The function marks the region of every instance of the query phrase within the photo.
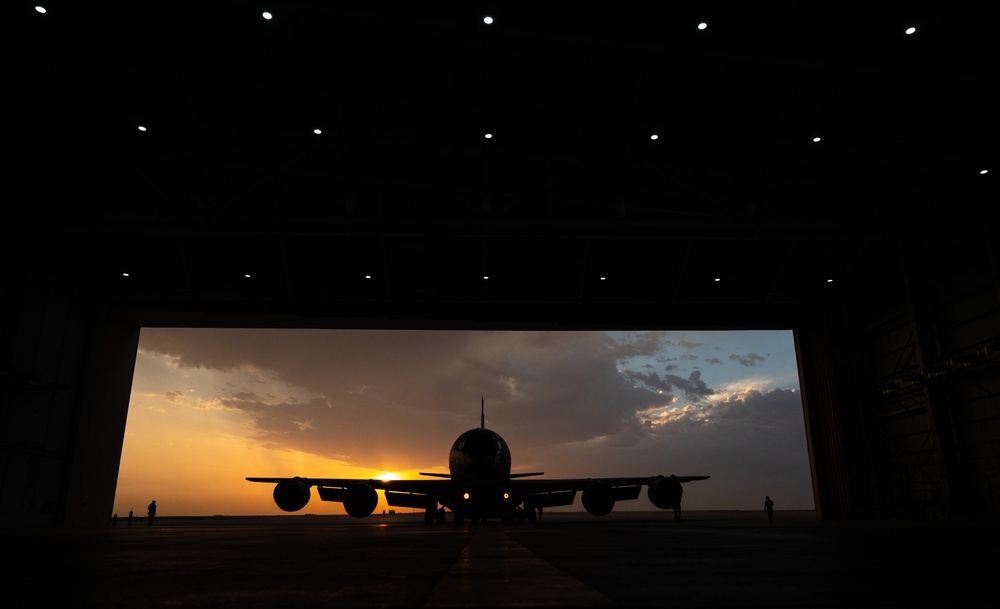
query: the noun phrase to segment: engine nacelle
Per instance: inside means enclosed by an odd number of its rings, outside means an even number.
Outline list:
[[[647,491],[647,496],[652,504],[656,507],[662,509],[679,509],[683,492],[681,483],[672,477],[670,478],[660,477],[649,485]]]
[[[589,484],[584,490],[582,496],[582,503],[588,513],[595,516],[605,516],[611,512],[615,504],[615,499],[613,493],[613,489],[606,483],[600,481],[596,481]]]
[[[359,482],[347,487],[343,504],[346,512],[350,515],[357,518],[361,518],[369,516],[376,508],[378,501],[378,493],[367,483]]]
[[[285,480],[277,484],[273,492],[273,497],[277,506],[284,511],[289,512],[294,512],[303,508],[309,501],[311,494],[310,487],[298,480]]]

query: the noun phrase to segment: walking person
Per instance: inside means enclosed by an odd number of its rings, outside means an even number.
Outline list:
[[[675,522],[681,522],[681,502],[683,493],[683,489],[681,483],[677,479],[676,475],[671,475],[669,479],[660,482],[664,487],[665,502],[663,505],[657,504],[657,507],[665,508],[669,507],[672,508]]]
[[[147,508],[148,518],[148,526],[151,526],[156,515],[157,508],[155,499],[152,501]]]
[[[773,521],[773,509],[774,503],[769,496],[765,497],[764,507],[769,521]]]

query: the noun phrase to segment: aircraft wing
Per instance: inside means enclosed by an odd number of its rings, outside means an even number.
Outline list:
[[[642,477],[617,477],[595,478],[565,479],[513,479],[510,487],[534,493],[554,492],[570,490],[577,491],[582,491],[595,482],[602,482],[613,488],[631,486],[640,486],[652,484],[665,476],[646,476]],[[672,476],[676,481],[682,483],[699,480],[709,479],[709,476]]]
[[[400,492],[433,494],[452,488],[450,480],[443,479],[413,480],[348,479],[338,478],[317,478],[297,477],[291,478],[247,477],[246,480],[253,482],[273,483],[274,484],[294,481],[310,487],[314,486],[319,487],[347,488],[359,483],[365,484],[376,490],[387,490]]]
[[[363,517],[372,513],[378,502],[377,490],[383,490],[388,506],[422,509],[427,510],[427,518],[437,511],[439,504],[455,510],[462,501],[459,496],[466,491],[449,478],[396,480],[289,477],[246,477],[247,481],[276,484],[273,494],[275,503],[284,511],[293,512],[301,509],[309,502],[312,487],[316,487],[321,500],[343,503],[345,510],[352,516]],[[514,506],[522,504],[528,509],[572,505],[578,492],[582,492],[584,508],[591,514],[601,516],[610,512],[617,501],[637,499],[643,486],[647,487],[647,495],[655,506],[662,509],[679,508],[682,493],[681,484],[710,477],[697,475],[693,476],[657,476],[557,479],[511,477],[504,501],[512,501]]]
[[[681,483],[706,479],[710,476],[654,476],[565,479],[512,479],[510,485],[511,493],[519,500],[523,500],[526,506],[534,508],[572,505],[578,491],[582,491],[583,507],[591,514],[601,516],[610,513],[617,501],[633,500],[638,498],[643,486],[647,487],[647,495],[652,504],[661,509],[679,509],[682,493]]]
[[[454,488],[449,479],[419,480],[395,480],[289,477],[246,477],[247,481],[276,484],[286,482],[296,482],[309,488],[314,486],[321,487],[348,488],[358,483],[365,484],[376,490],[386,490],[407,493],[420,493],[430,495],[443,494]],[[582,491],[596,482],[601,482],[613,488],[650,485],[665,476],[644,476],[638,477],[589,478],[565,479],[539,479],[513,478],[510,483],[511,488],[528,494],[545,493],[564,491]],[[676,481],[683,483],[710,478],[706,476],[672,476]]]
[[[342,502],[346,511],[352,516],[363,517],[371,514],[378,502],[377,490],[382,490],[388,505],[396,507],[405,507],[436,510],[439,503],[445,505],[452,504],[457,490],[451,479],[415,480],[396,480],[288,477],[246,477],[248,481],[276,484],[273,495],[276,504],[284,511],[293,512],[301,509],[309,502],[312,487],[317,487],[320,500]]]

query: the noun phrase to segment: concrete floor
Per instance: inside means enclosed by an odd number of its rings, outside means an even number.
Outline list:
[[[877,521],[821,522],[811,513],[778,513],[770,524],[762,513],[691,512],[678,524],[669,513],[625,512],[598,518],[576,513],[547,513],[537,525],[424,525],[419,515],[374,516],[360,520],[339,516],[179,519],[159,518],[151,528],[138,519],[130,526],[72,529],[0,528],[4,551],[4,595],[29,603],[68,602],[75,607],[289,607],[887,607],[996,607],[1000,521]]]

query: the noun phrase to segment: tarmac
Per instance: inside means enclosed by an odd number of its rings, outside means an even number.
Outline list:
[[[903,607],[996,607],[1000,522],[992,520],[819,521],[813,512],[775,512],[773,523],[761,512],[687,512],[679,523],[667,512],[616,512],[601,518],[573,512],[547,512],[537,524],[424,524],[421,514],[374,515],[365,519],[336,516],[157,518],[151,527],[142,519],[107,527],[34,529],[11,526],[0,528],[4,551],[4,595],[25,604],[69,603],[72,607],[255,608],[383,607],[418,608],[469,607],[768,607],[794,608]]]

